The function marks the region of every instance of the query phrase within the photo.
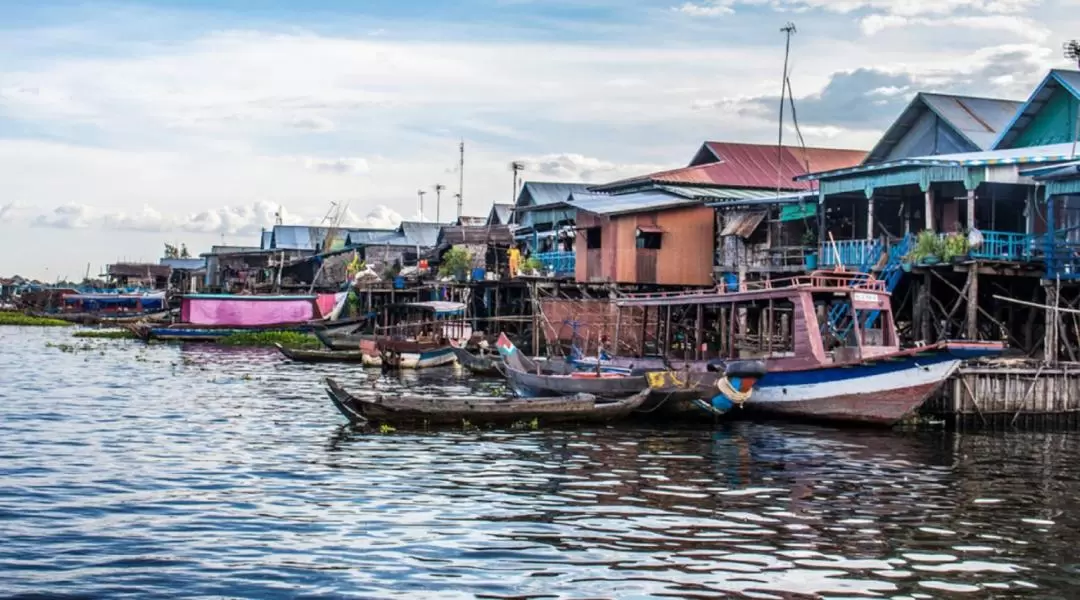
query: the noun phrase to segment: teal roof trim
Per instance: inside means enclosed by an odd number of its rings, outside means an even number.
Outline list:
[[[1019,120],[1027,115],[1032,106],[1039,98],[1048,84],[1053,82],[1058,84],[1080,100],[1080,74],[1070,71],[1051,70],[1033,92],[991,145],[991,149],[1000,149],[1005,140],[1020,135],[1013,131]]]
[[[923,191],[928,190],[930,184],[936,182],[963,182],[968,189],[972,189],[982,182],[984,174],[982,169],[972,170],[964,166],[932,165],[889,171],[865,173],[842,178],[820,181],[821,195],[829,195],[861,191],[869,198],[877,188],[910,185],[919,185]]]
[[[1080,194],[1080,178],[1075,179],[1059,180],[1050,181],[1046,183],[1046,196],[1067,195]]]

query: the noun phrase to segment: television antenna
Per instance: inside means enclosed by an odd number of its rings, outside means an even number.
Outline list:
[[[436,223],[441,222],[441,216],[440,212],[441,202],[441,192],[446,189],[445,185],[437,183],[433,186],[436,194]]]
[[[420,222],[424,222],[424,208],[423,197],[427,192],[423,189],[416,191],[419,199],[419,218]]]
[[[1080,40],[1068,40],[1063,45],[1064,57],[1077,63],[1080,68]],[[1080,137],[1080,111],[1079,109],[1074,129],[1072,143],[1071,158],[1076,159],[1076,150],[1077,138]]]

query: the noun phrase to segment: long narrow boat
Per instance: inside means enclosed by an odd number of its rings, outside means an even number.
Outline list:
[[[310,363],[365,363],[369,356],[362,350],[349,351],[334,351],[317,349],[290,348],[279,344],[275,344],[281,354],[292,361]]]
[[[486,376],[495,376],[502,375],[498,365],[502,361],[490,356],[482,355],[478,356],[463,348],[453,346],[452,350],[459,364],[464,368],[475,375]]]
[[[360,347],[363,342],[368,341],[374,342],[375,336],[371,334],[353,333],[341,333],[325,330],[315,330],[314,334],[324,346],[331,350],[355,350]]]
[[[273,296],[192,294],[182,297],[180,313],[181,322],[165,326],[157,326],[147,323],[138,323],[129,328],[143,340],[182,341],[216,341],[237,333],[294,332],[310,332],[326,326],[328,322],[320,317],[317,296]]]
[[[504,363],[502,370],[515,391],[524,397],[539,397],[583,393],[606,397],[615,397],[631,395],[643,389],[648,388],[649,384],[644,374],[573,371],[568,373],[545,370],[535,362],[524,357],[520,351],[505,335],[501,335],[497,343],[498,348]]]
[[[335,380],[328,378],[326,382],[328,395],[336,408],[354,424],[389,424],[414,425],[461,424],[464,420],[476,425],[507,424],[535,419],[545,423],[588,422],[607,422],[626,418],[646,400],[648,389],[640,390],[633,396],[612,400],[606,400],[583,394],[566,397],[535,399],[509,398],[437,398],[378,393],[367,395],[349,393]]]
[[[944,341],[900,349],[889,297],[883,283],[864,273],[818,271],[805,276],[767,282],[741,291],[718,290],[710,292],[641,295],[617,300],[620,318],[623,310],[630,309],[646,316],[651,308],[669,313],[665,324],[656,323],[655,338],[670,339],[670,314],[674,307],[689,307],[698,311],[696,339],[700,348],[708,311],[720,317],[708,326],[725,332],[718,349],[722,359],[757,358],[765,361],[769,374],[759,383],[744,407],[749,411],[805,419],[892,425],[914,413],[954,373],[964,359],[1000,354],[1004,347],[1000,342]],[[665,359],[616,357],[613,364],[635,363],[637,369],[661,368],[668,376],[654,376],[658,385],[672,387],[673,380],[680,377],[690,389],[700,389],[703,396],[714,392],[722,374],[708,370],[709,360],[678,361]],[[827,309],[828,319],[823,323],[818,320],[817,306]]]

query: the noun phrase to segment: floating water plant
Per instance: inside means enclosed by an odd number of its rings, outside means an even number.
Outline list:
[[[229,346],[257,347],[270,346],[277,344],[287,347],[296,348],[321,348],[321,344],[317,338],[309,334],[294,332],[277,331],[273,332],[248,332],[232,334],[219,340],[218,344]]]
[[[73,337],[79,338],[102,339],[137,339],[134,333],[128,330],[106,329],[101,330],[81,330],[73,332]]]
[[[72,326],[70,322],[58,319],[26,315],[18,312],[2,311],[0,314],[0,326],[40,326],[47,327]]]

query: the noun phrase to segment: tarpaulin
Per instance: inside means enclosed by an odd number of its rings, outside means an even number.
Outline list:
[[[331,314],[335,307],[337,302],[337,294],[333,293],[327,294],[318,294],[316,300],[319,310],[319,317],[325,318]]]
[[[183,322],[199,325],[240,326],[254,326],[299,323],[315,318],[315,305],[312,297],[270,297],[256,298],[241,296],[230,297],[224,296],[202,297],[184,297],[182,302],[181,315]]]

